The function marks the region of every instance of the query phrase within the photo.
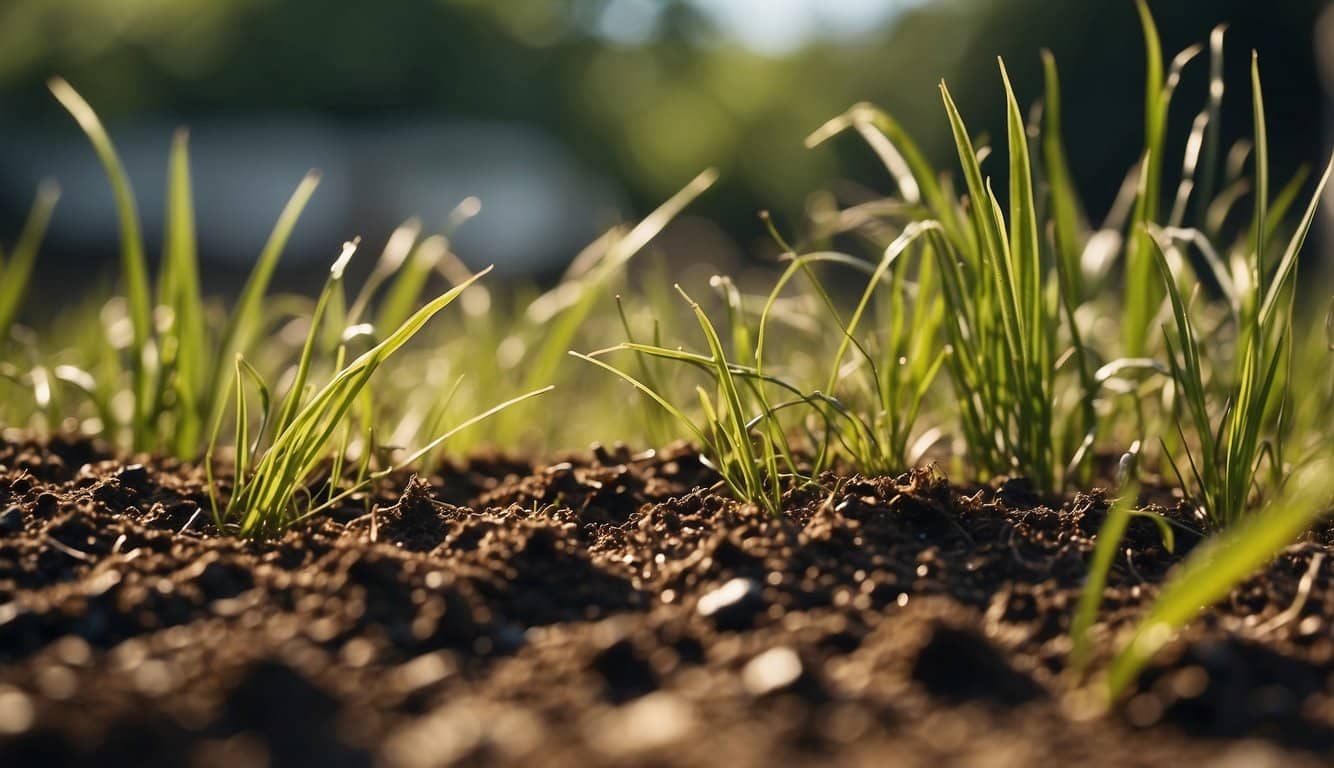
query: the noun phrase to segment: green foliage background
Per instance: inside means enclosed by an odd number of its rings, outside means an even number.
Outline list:
[[[723,181],[699,211],[748,244],[764,240],[757,209],[797,216],[807,193],[843,176],[883,189],[884,173],[865,149],[849,141],[833,152],[807,153],[796,139],[855,101],[873,101],[897,116],[939,165],[952,155],[934,86],[941,76],[980,119],[972,130],[1004,136],[1004,106],[993,85],[995,56],[1005,56],[1021,103],[1029,103],[1041,89],[1039,48],[1053,50],[1067,82],[1097,85],[1064,105],[1071,164],[1092,213],[1104,209],[1142,144],[1136,72],[1143,70],[1143,50],[1130,0],[937,0],[909,9],[888,25],[850,40],[823,41],[783,57],[762,56],[720,37],[700,8],[683,0],[664,0],[656,36],[640,46],[615,45],[590,29],[605,0],[399,0],[373,3],[318,0],[9,0],[0,7],[0,120],[58,124],[62,118],[43,85],[53,73],[70,79],[111,125],[142,113],[171,114],[185,124],[200,116],[299,110],[342,120],[404,111],[527,122],[547,129],[587,166],[622,185],[633,207],[625,216],[642,215],[704,167],[719,166]],[[1220,20],[1230,20],[1230,50],[1259,49],[1275,88],[1269,100],[1274,172],[1282,178],[1303,161],[1315,167],[1324,157],[1310,96],[1318,92],[1313,34],[1314,21],[1328,0],[1159,0],[1151,4],[1167,51],[1180,50]],[[1244,104],[1236,100],[1224,117],[1224,146],[1250,127]],[[27,212],[27,200],[4,201],[0,217],[15,223]],[[1246,78],[1244,55],[1229,60],[1229,83]],[[1189,121],[1173,121],[1183,135]],[[1200,105],[1182,103],[1183,115]]]

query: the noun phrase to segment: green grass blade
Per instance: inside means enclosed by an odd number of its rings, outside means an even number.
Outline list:
[[[59,196],[59,188],[54,182],[45,181],[40,184],[32,207],[8,260],[0,271],[0,352],[8,338],[10,328],[19,310],[36,261],[37,255]]]
[[[396,328],[410,315],[412,310],[420,299],[430,277],[448,250],[448,245],[444,238],[437,235],[425,239],[414,248],[386,291],[384,299],[380,304],[374,317],[374,325],[376,329]]]
[[[218,356],[213,367],[211,392],[226,391],[232,371],[223,363],[245,348],[260,322],[263,308],[263,298],[282,252],[301,214],[319,184],[319,172],[312,171],[303,178],[284,208],[245,283],[218,343]],[[218,399],[210,409],[217,419],[224,404]]]
[[[173,320],[169,336],[170,348],[162,351],[164,363],[172,368],[172,383],[177,397],[175,431],[170,448],[178,458],[191,458],[199,451],[203,421],[207,416],[201,409],[206,397],[207,344],[198,272],[197,242],[188,149],[188,134],[182,129],[175,135],[169,157],[163,258],[158,303],[171,309]]]
[[[1162,49],[1157,29],[1146,2],[1137,0],[1146,51],[1145,104],[1145,147],[1139,179],[1139,191],[1132,216],[1126,260],[1123,337],[1123,354],[1136,358],[1145,354],[1150,325],[1163,295],[1153,279],[1153,259],[1151,237],[1143,227],[1158,220],[1161,172],[1163,162],[1166,113]]]
[[[1207,102],[1203,113],[1207,121],[1202,143],[1199,178],[1196,188],[1195,220],[1203,225],[1210,202],[1215,196],[1221,129],[1221,108],[1225,87],[1223,72],[1224,59],[1223,54],[1227,24],[1219,24],[1211,32],[1209,40],[1210,66]]]
[[[1292,477],[1284,494],[1269,505],[1267,510],[1244,519],[1235,526],[1200,545],[1168,579],[1148,613],[1111,663],[1106,679],[1109,697],[1116,698],[1132,683],[1146,664],[1177,632],[1204,609],[1225,596],[1238,584],[1279,553],[1328,510],[1334,498],[1334,464],[1327,460],[1313,464]]]
[[[771,483],[766,483],[758,470],[759,463],[754,453],[740,393],[727,362],[725,351],[718,333],[699,304],[689,297],[678,284],[677,289],[690,306],[704,334],[714,361],[714,372],[726,412],[725,421],[718,422],[717,416],[709,420],[720,424],[737,454],[736,460],[752,496],[749,501],[760,501],[773,514],[777,514],[779,510],[770,504],[763,489],[771,487]],[[770,474],[767,479],[771,481],[776,479]]]
[[[133,331],[133,349],[134,409],[131,428],[135,448],[145,447],[147,425],[146,420],[149,414],[150,384],[146,356],[152,333],[151,319],[152,311],[147,262],[137,206],[126,171],[105,129],[93,109],[66,81],[57,77],[48,82],[49,89],[75,119],[91,142],[112,187],[119,222],[121,263],[129,314]]]
[[[1306,209],[1289,241],[1276,269],[1274,276],[1264,297],[1259,314],[1259,323],[1261,327],[1270,327],[1279,301],[1283,297],[1285,288],[1295,272],[1297,265],[1298,256],[1304,244],[1317,211],[1323,199],[1324,191],[1334,169],[1334,156],[1332,156],[1318,182]]]
[[[1260,295],[1264,296],[1268,269],[1266,264],[1264,251],[1267,215],[1269,202],[1269,153],[1263,96],[1259,72],[1258,57],[1253,50],[1251,61],[1252,106],[1255,154],[1255,172],[1254,209],[1251,240]]]
[[[1049,187],[1049,200],[1058,262],[1065,277],[1064,291],[1076,305],[1083,300],[1084,293],[1080,260],[1082,254],[1085,225],[1077,192],[1074,188],[1062,138],[1060,84],[1054,56],[1049,50],[1044,50],[1042,56],[1044,71],[1044,101],[1041,146]]]
[[[347,321],[350,325],[359,323],[376,291],[391,276],[398,275],[395,281],[400,281],[407,270],[403,267],[417,251],[417,244],[421,229],[420,219],[410,218],[394,230],[389,237],[383,250],[372,271],[358,292],[347,314]],[[419,290],[408,300],[414,304],[421,294]],[[426,268],[434,269],[433,262]]]
[[[1007,101],[1007,130],[1009,146],[1010,244],[1015,267],[1023,328],[1027,333],[1026,344],[1032,350],[1036,350],[1042,343],[1047,334],[1042,322],[1041,270],[1036,209],[1026,127],[1004,63],[998,59]]]
[[[344,243],[339,256],[332,266],[323,288],[309,317],[309,326],[306,339],[302,347],[294,380],[281,406],[275,432],[280,434],[288,428],[299,409],[309,375],[326,309],[331,297],[340,287],[346,267],[357,250],[359,238]]]
[[[255,388],[260,398],[260,422],[247,449],[252,456],[258,452],[273,416],[271,391],[258,371],[242,356],[237,355],[237,372],[245,374]],[[237,451],[244,445],[238,440]],[[243,474],[238,469],[238,475]]]
[[[1090,633],[1102,601],[1107,578],[1118,549],[1129,523],[1138,495],[1138,486],[1133,483],[1121,490],[1119,496],[1111,506],[1103,523],[1098,532],[1093,553],[1075,611],[1069,634],[1073,643],[1069,658],[1069,665],[1075,680],[1082,680],[1092,656],[1092,640]]]
[[[939,86],[951,128],[957,153],[963,170],[970,203],[969,211],[976,230],[982,238],[981,247],[994,260],[1001,251],[1001,232],[997,228],[988,205],[988,196],[975,149],[966,127],[945,83],[942,81]]]

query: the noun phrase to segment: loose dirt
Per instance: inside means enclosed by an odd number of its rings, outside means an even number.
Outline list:
[[[700,486],[712,482],[696,454],[682,445],[657,453],[605,447],[543,465],[483,455],[430,479],[397,477],[365,500],[269,542],[246,542],[213,531],[202,476],[196,467],[165,461],[118,462],[87,442],[57,439],[47,443],[0,441],[0,766],[167,766],[784,765],[1327,765],[1334,756],[1334,532],[1326,525],[1208,611],[1158,657],[1123,704],[1101,716],[1068,694],[1064,678],[1071,614],[1107,501],[1101,491],[1044,500],[1018,480],[962,489],[930,469],[894,478],[826,477],[824,490],[793,493],[780,520]],[[1100,649],[1141,614],[1169,569],[1200,540],[1183,505],[1164,510],[1178,526],[1175,554],[1166,552],[1152,523],[1136,520],[1112,573],[1097,635]]]

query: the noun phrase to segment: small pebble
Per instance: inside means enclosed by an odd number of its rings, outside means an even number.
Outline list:
[[[737,577],[732,579],[701,597],[697,604],[697,612],[702,616],[713,619],[719,629],[730,630],[740,629],[750,624],[763,607],[763,587],[757,580]]]
[[[35,714],[30,697],[21,691],[13,687],[0,685],[0,734],[7,735],[15,735],[20,734],[28,730],[34,722]]]
[[[760,654],[747,663],[742,672],[742,682],[747,691],[755,696],[760,696],[789,687],[800,678],[803,669],[801,660],[795,651],[788,647],[777,647]]]
[[[408,694],[435,684],[445,679],[457,671],[457,665],[453,658],[441,652],[435,652],[422,655],[397,667],[392,674],[395,685],[403,693]]]
[[[696,727],[696,716],[690,703],[681,697],[665,692],[655,692],[642,697],[588,723],[587,735],[594,745],[610,757],[624,759],[667,746],[684,739]]]
[[[23,528],[23,514],[21,509],[16,506],[12,506],[0,513],[0,533],[7,534],[19,533]]]

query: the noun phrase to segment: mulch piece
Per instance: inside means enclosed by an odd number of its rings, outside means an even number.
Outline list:
[[[635,454],[619,445],[540,464],[481,454],[432,478],[394,477],[359,502],[270,541],[242,541],[213,531],[203,474],[196,466],[142,457],[126,463],[87,441],[57,438],[47,442],[0,440],[0,766],[171,766],[728,765],[1081,766],[1144,765],[1318,766],[1334,759],[1334,541],[1328,525],[1288,551],[1190,626],[1151,664],[1119,707],[1101,715],[1065,692],[1069,621],[1108,499],[1101,490],[1045,500],[1016,480],[962,489],[931,468],[894,478],[824,477],[824,490],[795,491],[778,519],[705,487],[713,479],[688,446]],[[1168,570],[1200,540],[1183,504],[1164,511],[1179,524],[1175,553],[1166,552],[1152,523],[1134,521],[1112,574],[1097,633],[1101,652],[1145,610]]]

